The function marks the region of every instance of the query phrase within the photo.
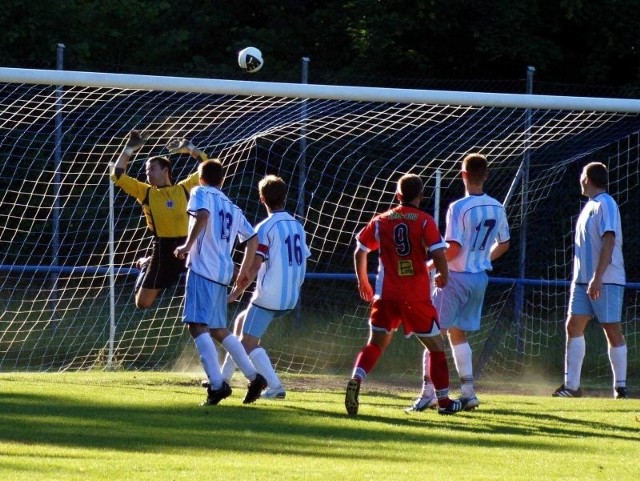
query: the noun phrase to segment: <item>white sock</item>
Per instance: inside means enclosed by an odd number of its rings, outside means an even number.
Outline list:
[[[461,383],[461,397],[472,397],[476,394],[474,393],[473,376],[472,351],[468,341],[457,345],[452,346],[452,350],[454,361]]]
[[[611,347],[608,349],[608,353],[613,373],[613,387],[626,387],[627,357],[627,346],[626,345],[615,347]]]
[[[424,349],[423,354],[423,383],[422,388],[421,397],[426,398],[430,398],[435,396],[435,389],[433,384],[429,376],[429,351],[426,349]]]
[[[251,381],[255,379],[257,372],[256,368],[255,368],[237,336],[230,334],[223,340],[222,344],[238,367],[243,373],[247,379]]]
[[[219,389],[222,385],[223,379],[220,372],[220,368],[218,360],[218,354],[214,342],[209,333],[203,333],[194,339],[195,344],[200,356],[201,363],[208,378],[212,389]]]
[[[222,368],[222,377],[226,382],[230,383],[234,373],[237,367],[236,364],[230,355],[227,352]]]
[[[249,357],[259,373],[266,378],[269,389],[270,388],[278,388],[282,387],[281,382],[276,373],[273,367],[269,357],[264,348],[258,347],[249,353]]]
[[[565,387],[576,391],[580,386],[581,371],[586,349],[585,339],[584,336],[567,338],[565,358],[565,376],[564,383]]]

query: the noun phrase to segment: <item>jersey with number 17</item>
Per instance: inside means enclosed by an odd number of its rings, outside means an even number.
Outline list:
[[[428,253],[446,246],[434,221],[430,215],[411,205],[403,204],[373,218],[369,223],[356,237],[358,248],[367,251],[378,250],[379,258],[379,265],[375,288],[374,299],[393,301],[430,301],[430,279],[427,267]]]
[[[504,206],[497,200],[484,193],[476,195],[468,195],[450,204],[447,213],[445,239],[448,243],[454,241],[461,245],[461,253],[449,262],[449,270],[457,272],[475,273],[492,270],[490,255],[492,245],[496,242],[503,243],[510,239],[509,227]]]

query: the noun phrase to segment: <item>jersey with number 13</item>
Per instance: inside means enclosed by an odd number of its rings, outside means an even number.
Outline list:
[[[411,205],[401,205],[375,217],[356,237],[359,248],[368,251],[379,249],[379,267],[376,282],[374,298],[392,301],[430,301],[430,278],[426,263],[429,251],[446,247],[432,217],[426,213]]]
[[[201,232],[189,253],[187,267],[201,276],[220,284],[227,285],[231,282],[233,276],[234,268],[232,253],[236,238],[240,242],[244,242],[255,235],[255,231],[244,215],[241,209],[237,206],[220,190],[211,186],[198,186],[192,190],[188,203],[187,210],[190,215],[190,230],[195,222],[195,217],[199,210],[206,210],[209,214],[209,221],[206,229]]]

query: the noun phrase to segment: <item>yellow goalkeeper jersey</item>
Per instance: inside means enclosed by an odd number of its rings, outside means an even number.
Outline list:
[[[111,177],[115,185],[121,188],[128,194],[136,198],[137,202],[141,204],[148,228],[158,237],[183,237],[188,235],[188,221],[187,206],[190,190],[199,185],[199,175],[197,171],[187,178],[171,186],[157,188],[133,178],[123,173],[118,180],[114,174]]]

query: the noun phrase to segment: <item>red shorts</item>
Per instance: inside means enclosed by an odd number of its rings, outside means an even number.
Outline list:
[[[388,332],[393,332],[397,330],[402,323],[404,332],[407,337],[413,334],[420,336],[424,336],[431,335],[435,329],[439,330],[437,311],[431,302],[417,301],[387,301],[379,299],[373,301],[370,316],[370,324],[374,330],[382,330]]]

